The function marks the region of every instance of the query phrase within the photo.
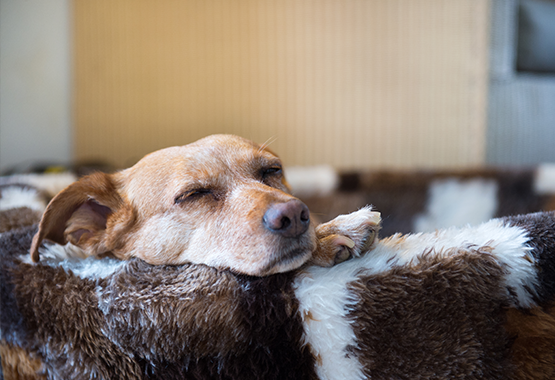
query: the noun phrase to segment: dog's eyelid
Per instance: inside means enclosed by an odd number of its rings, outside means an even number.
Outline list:
[[[185,201],[185,200],[189,200],[206,195],[213,194],[213,190],[211,188],[205,187],[194,187],[196,188],[189,189],[182,192],[178,195],[175,197],[174,202],[175,204],[179,204]]]
[[[284,172],[283,171],[281,164],[276,164],[269,166],[265,167],[261,170],[262,178],[265,178],[276,175],[280,175]]]

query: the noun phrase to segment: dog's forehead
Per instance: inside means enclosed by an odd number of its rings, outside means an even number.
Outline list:
[[[269,162],[276,162],[280,160],[275,154],[265,147],[260,146],[251,141],[236,136],[228,135],[214,135],[184,146],[174,147],[161,150],[145,157],[145,162],[149,166],[159,166],[162,162],[167,167],[171,168],[170,171],[185,174],[199,174],[206,171],[214,173],[221,170],[230,171],[236,171],[242,168],[249,170],[251,166],[258,166],[267,164]]]
[[[121,173],[125,190],[128,196],[135,199],[142,194],[159,195],[160,197],[164,193],[172,194],[189,181],[199,183],[232,175],[236,178],[249,175],[259,168],[265,166],[280,163],[279,159],[273,152],[250,141],[236,136],[226,135],[216,135],[208,137],[187,145],[167,148],[149,154],[132,167]]]
[[[145,156],[131,169],[135,169],[135,171],[152,169],[161,172],[165,171],[160,167],[165,167],[173,171],[174,165],[178,165],[184,169],[197,167],[200,165],[235,166],[239,163],[247,163],[253,160],[280,160],[275,154],[265,146],[261,146],[249,140],[233,135],[213,135],[183,146],[170,147],[153,152]]]

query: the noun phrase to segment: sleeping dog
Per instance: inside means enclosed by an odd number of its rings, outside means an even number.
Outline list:
[[[97,173],[84,178],[64,189],[49,204],[42,218],[31,249],[32,261],[39,261],[39,249],[45,239],[60,244],[72,243],[66,251],[71,256],[114,256],[120,259],[140,258],[152,265],[194,263],[230,269],[238,273],[261,276],[293,270],[308,262],[322,266],[331,266],[361,252],[373,243],[379,223],[379,213],[366,209],[358,218],[356,223],[334,221],[315,227],[306,205],[291,195],[283,173],[281,160],[266,147],[233,135],[214,135],[185,146],[169,148],[149,154],[129,169],[113,174]]]

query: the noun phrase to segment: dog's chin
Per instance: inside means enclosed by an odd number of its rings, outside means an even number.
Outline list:
[[[206,265],[225,270],[228,270],[238,275],[243,275],[257,277],[262,277],[292,271],[299,268],[311,259],[312,255],[312,249],[298,249],[291,249],[285,253],[281,252],[279,254],[271,255],[265,262],[261,262],[257,265],[253,267],[252,263],[247,264],[243,263],[234,263],[234,265],[204,263]]]
[[[265,264],[256,271],[255,276],[264,276],[291,271],[297,269],[306,263],[312,256],[313,247],[291,247],[288,249],[283,249],[271,255]]]

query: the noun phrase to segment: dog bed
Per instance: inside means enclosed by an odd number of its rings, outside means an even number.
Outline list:
[[[552,299],[555,292],[555,214],[542,213],[489,221],[482,226],[382,239],[367,255],[329,268],[314,267],[260,278],[244,276],[202,265],[152,266],[140,260],[118,261],[111,258],[75,260],[44,256],[39,264],[31,264],[28,253],[37,226],[27,220],[0,235],[0,353],[4,378],[55,379],[461,379],[555,379],[555,323]]]

